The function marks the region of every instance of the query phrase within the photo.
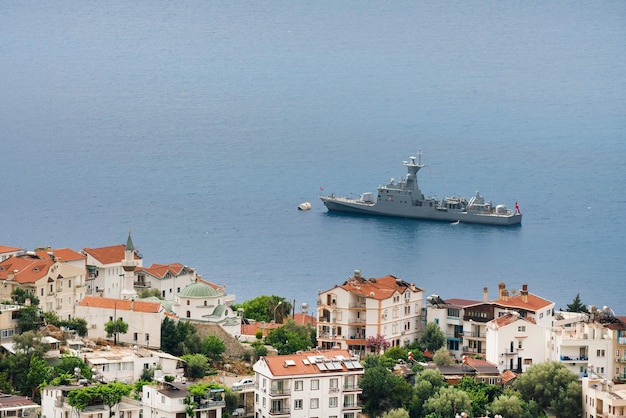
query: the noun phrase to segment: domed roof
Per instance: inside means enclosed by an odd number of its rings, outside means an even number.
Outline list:
[[[222,293],[211,286],[205,283],[198,281],[188,285],[179,293],[179,297],[188,298],[204,298],[217,297],[222,295]]]

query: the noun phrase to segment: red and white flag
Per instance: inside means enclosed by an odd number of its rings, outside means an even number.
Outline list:
[[[516,202],[515,205],[516,211],[517,209],[518,214],[522,214],[521,213],[517,200]]]

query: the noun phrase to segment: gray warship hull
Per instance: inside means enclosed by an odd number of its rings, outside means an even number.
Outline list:
[[[337,197],[333,194],[329,195],[321,195],[320,199],[329,211],[430,220],[453,222],[508,226],[521,224],[522,216],[516,201],[515,210],[508,208],[504,205],[494,205],[490,202],[485,202],[483,197],[478,193],[470,199],[455,197],[446,197],[440,201],[435,198],[425,198],[419,188],[417,181],[417,173],[422,166],[420,153],[420,161],[416,162],[415,157],[411,157],[410,162],[403,162],[408,170],[407,177],[398,182],[392,180],[388,183],[378,187],[378,193],[376,198],[370,193],[364,193],[358,198]]]

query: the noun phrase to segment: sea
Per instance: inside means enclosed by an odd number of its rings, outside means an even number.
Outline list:
[[[509,289],[527,289],[564,309],[579,294],[583,304],[609,308],[615,315],[626,315],[626,2],[619,0],[587,1],[333,1],[140,0],[136,1],[8,0],[0,2],[0,101],[1,177],[0,244],[27,249],[100,247],[125,243],[129,232],[146,265],[178,262],[194,268],[204,279],[226,287],[238,303],[262,295],[278,295],[314,314],[318,293],[340,285],[358,269],[364,277],[396,276],[442,298],[483,299],[483,287],[494,300],[501,281]],[[477,192],[512,209],[517,201],[524,217],[520,227],[498,227],[328,213],[318,198],[321,192],[354,197],[407,174],[402,162],[421,152],[425,165],[418,178],[426,196],[471,196]],[[296,210],[303,201],[312,203],[309,211]]]

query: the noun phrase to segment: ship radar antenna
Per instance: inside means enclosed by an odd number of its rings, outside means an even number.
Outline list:
[[[418,151],[418,164],[421,165],[422,150],[420,148]]]

